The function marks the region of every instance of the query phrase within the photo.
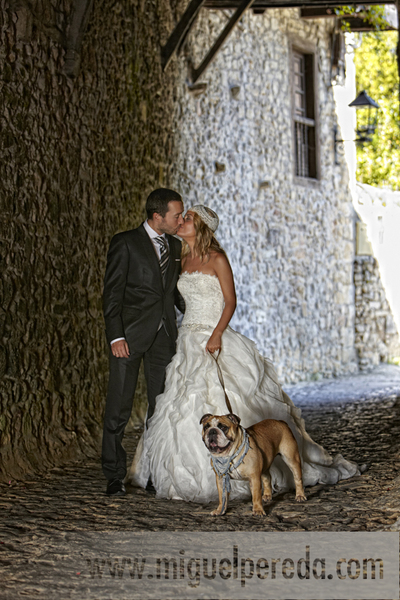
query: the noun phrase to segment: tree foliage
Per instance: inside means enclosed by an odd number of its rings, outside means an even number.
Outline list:
[[[357,93],[364,90],[381,106],[378,114],[377,129],[370,143],[358,144],[357,151],[357,181],[380,187],[389,187],[395,190],[400,190],[400,126],[399,103],[399,83],[396,54],[397,31],[374,31],[374,32],[358,34],[361,38],[359,47],[355,51],[356,81]],[[366,124],[366,118],[362,114],[367,110],[358,110],[357,119],[359,124]]]
[[[341,30],[351,32],[351,26],[347,19],[349,17],[357,17],[363,19],[364,22],[372,25],[375,30],[385,29],[387,25],[387,21],[385,17],[385,5],[348,5],[344,6],[341,6],[334,9],[336,15],[340,18]]]

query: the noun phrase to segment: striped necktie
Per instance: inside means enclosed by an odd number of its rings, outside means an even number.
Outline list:
[[[168,245],[164,237],[159,236],[154,238],[157,243],[159,244],[160,248],[160,257],[159,262],[163,280],[164,285],[165,283],[166,272],[168,267],[169,261],[169,250]]]

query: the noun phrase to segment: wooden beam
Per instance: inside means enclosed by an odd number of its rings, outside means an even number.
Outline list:
[[[181,18],[167,42],[161,49],[161,61],[163,70],[165,70],[171,60],[174,53],[181,43],[184,38],[189,32],[194,23],[197,16],[201,8],[204,4],[206,0],[191,0]]]
[[[278,9],[287,8],[316,7],[338,7],[338,0],[326,0],[322,5],[321,0],[255,0],[252,6],[253,9],[274,8]],[[204,7],[210,9],[236,9],[239,4],[239,0],[206,0]],[[360,0],[346,0],[346,5],[360,5]],[[364,5],[375,5],[378,0],[366,0],[361,3]],[[395,4],[395,0],[379,0],[379,4]]]
[[[254,0],[242,0],[242,1],[235,12],[232,16],[212,47],[207,54],[198,68],[193,69],[192,74],[192,82],[195,83],[204,72],[215,57],[218,51],[221,47],[232,31],[237,22],[240,20],[244,12],[253,4]]]
[[[334,17],[336,16],[335,9],[337,7],[328,7],[302,7],[300,13],[301,18],[306,19],[325,18]]]

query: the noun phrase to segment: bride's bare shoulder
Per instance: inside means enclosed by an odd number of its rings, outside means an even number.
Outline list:
[[[216,251],[211,251],[209,257],[210,255],[209,263],[210,261],[210,266],[211,266],[217,271],[221,269],[224,269],[229,268],[230,270],[230,264],[228,259],[225,253]]]

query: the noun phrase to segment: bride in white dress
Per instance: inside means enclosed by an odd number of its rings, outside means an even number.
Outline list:
[[[307,434],[301,414],[281,387],[272,363],[260,354],[252,341],[231,329],[228,324],[237,305],[233,277],[228,259],[213,235],[218,225],[218,215],[205,206],[198,205],[188,210],[178,234],[183,240],[182,272],[177,286],[186,303],[186,311],[178,334],[176,354],[167,368],[165,390],[157,399],[155,411],[139,443],[137,451],[126,481],[145,487],[150,477],[158,497],[205,503],[218,498],[215,476],[210,464],[209,453],[202,441],[200,419],[205,414],[227,414],[224,392],[219,379],[215,361],[209,353],[221,349],[219,362],[233,412],[240,417],[242,426],[247,427],[266,418],[281,419],[289,425],[297,441],[302,461],[304,487],[322,483],[333,484],[340,480],[359,474],[358,466],[338,455],[333,458]],[[292,473],[278,455],[270,469],[273,492],[295,488]],[[251,494],[247,482],[232,481],[231,498],[246,497]]]

